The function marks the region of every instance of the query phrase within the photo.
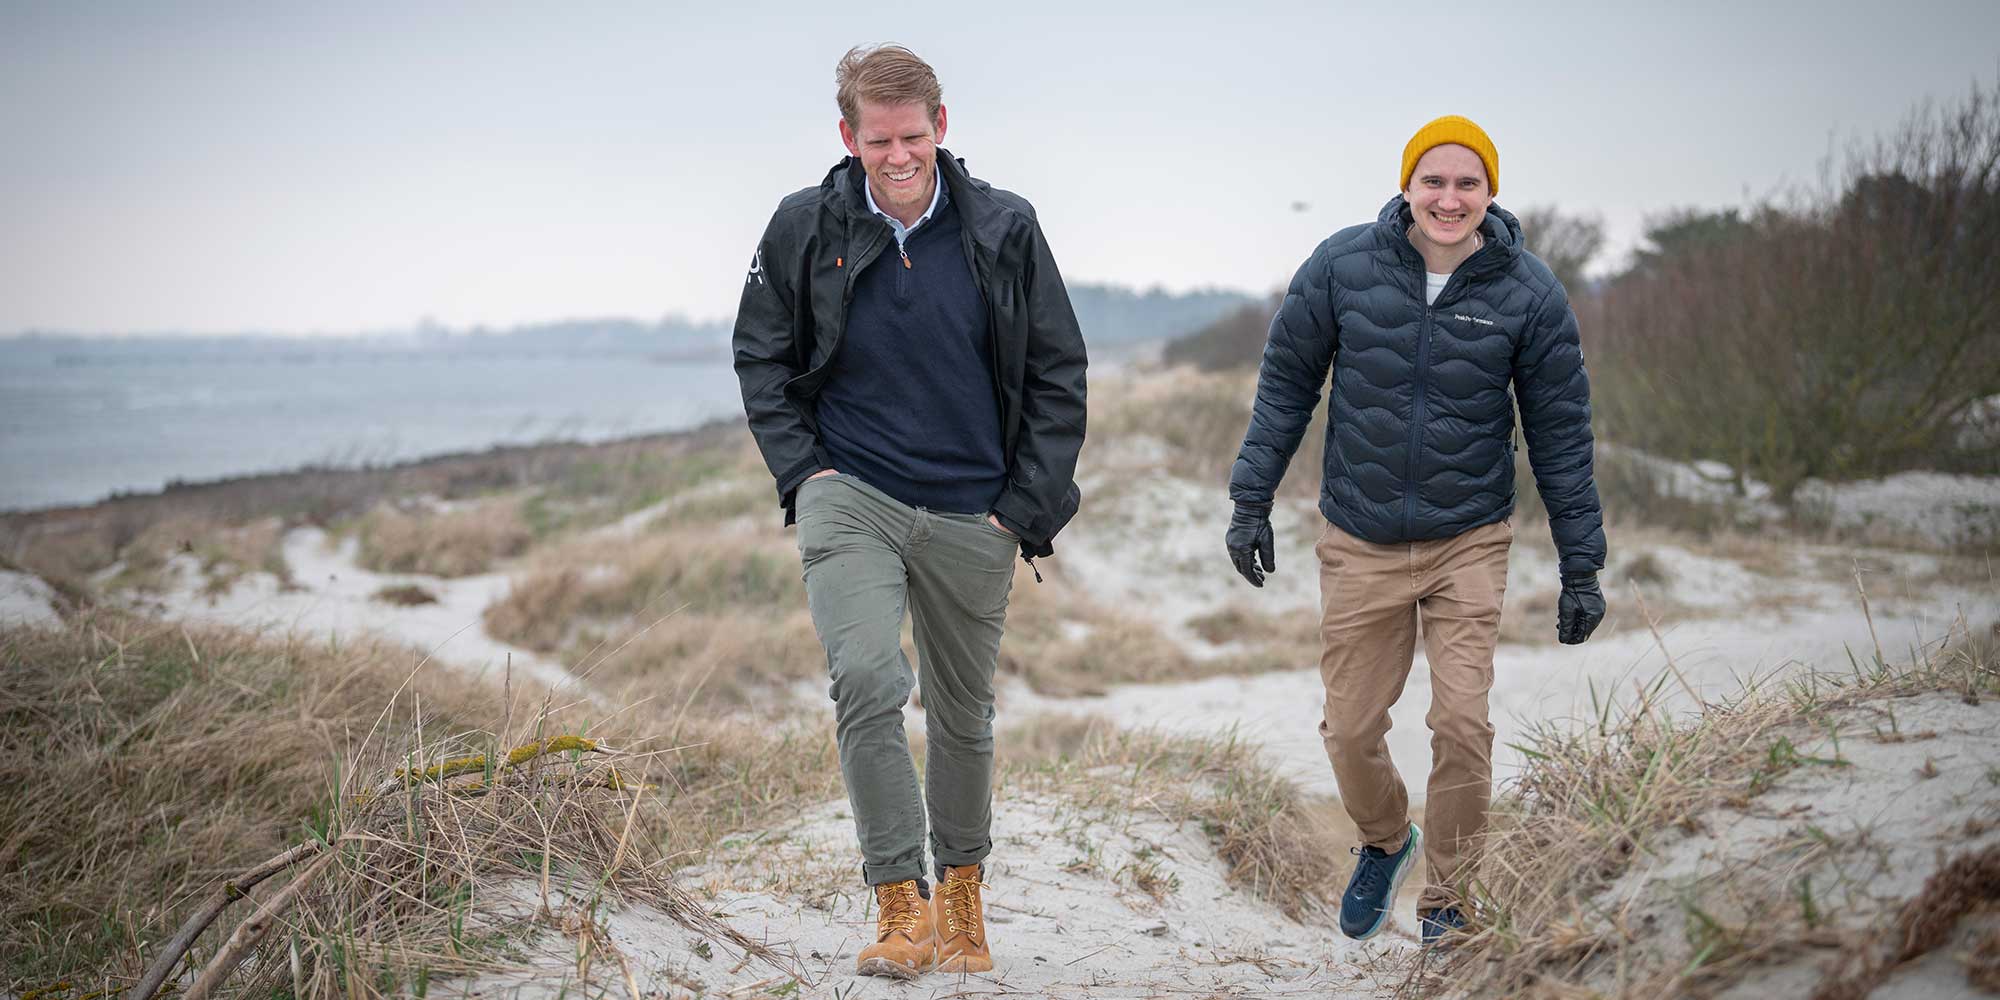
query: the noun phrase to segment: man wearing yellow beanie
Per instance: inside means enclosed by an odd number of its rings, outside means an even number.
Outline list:
[[[1349,227],[1326,239],[1298,270],[1272,322],[1250,425],[1231,475],[1232,520],[1225,540],[1234,566],[1254,587],[1276,566],[1269,516],[1276,489],[1331,375],[1319,509],[1328,521],[1319,539],[1325,708],[1320,730],[1345,806],[1363,840],[1339,916],[1343,932],[1358,939],[1378,934],[1420,853],[1429,869],[1417,906],[1422,940],[1438,942],[1469,923],[1464,891],[1490,799],[1492,733],[1488,702],[1513,525],[1515,405],[1560,560],[1557,639],[1572,644],[1587,640],[1606,610],[1596,578],[1606,559],[1601,511],[1594,482],[1588,382],[1568,295],[1546,265],[1523,247],[1519,220],[1496,204],[1500,158],[1487,132],[1466,118],[1446,115],[1419,128],[1403,149],[1398,188],[1373,223]],[[1390,757],[1384,735],[1412,664],[1420,623],[1430,672],[1432,752],[1423,830],[1410,821],[1408,792]]]

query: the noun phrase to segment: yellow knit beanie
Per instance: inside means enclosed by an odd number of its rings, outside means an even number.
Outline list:
[[[1407,190],[1416,165],[1425,152],[1439,145],[1456,144],[1464,146],[1475,152],[1483,162],[1489,183],[1489,193],[1498,194],[1498,157],[1496,148],[1486,132],[1469,119],[1455,115],[1447,115],[1431,121],[1418,130],[1405,147],[1398,190]]]

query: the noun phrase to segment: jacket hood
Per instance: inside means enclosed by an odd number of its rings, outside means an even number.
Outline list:
[[[1496,203],[1489,203],[1479,230],[1486,244],[1467,259],[1465,266],[1472,266],[1476,274],[1507,267],[1524,251],[1523,234],[1517,217]],[[1414,215],[1402,194],[1391,197],[1378,214],[1376,228],[1383,241],[1395,246],[1406,261],[1421,265],[1421,255],[1409,241],[1406,234],[1414,222]]]

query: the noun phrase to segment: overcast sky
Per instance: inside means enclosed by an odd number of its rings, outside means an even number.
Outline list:
[[[1645,216],[1676,206],[1722,207],[1813,177],[1830,148],[1891,128],[1923,97],[1957,99],[2000,74],[2000,2],[1989,0],[1764,3],[1482,4],[993,2],[972,4],[31,3],[0,1],[0,331],[314,333],[407,328],[426,316],[449,326],[505,325],[576,316],[732,316],[754,242],[781,195],[816,182],[840,155],[831,67],[850,44],[889,40],[907,43],[939,69],[951,118],[946,145],[979,175],[1032,199],[1069,280],[1262,291],[1280,284],[1326,233],[1371,217],[1394,190],[1402,145],[1419,124],[1442,113],[1466,114],[1488,129],[1501,153],[1500,204],[1601,213],[1617,252],[1636,242]]]

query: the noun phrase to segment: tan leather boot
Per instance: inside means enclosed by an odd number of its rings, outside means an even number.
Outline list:
[[[941,971],[964,973],[992,971],[993,964],[984,927],[981,891],[984,887],[978,865],[945,868],[944,882],[935,893],[938,933],[940,940],[937,968]]]
[[[938,939],[932,904],[921,896],[915,879],[875,886],[878,910],[877,941],[862,949],[857,958],[857,974],[886,976],[909,980],[934,967],[937,955]]]

